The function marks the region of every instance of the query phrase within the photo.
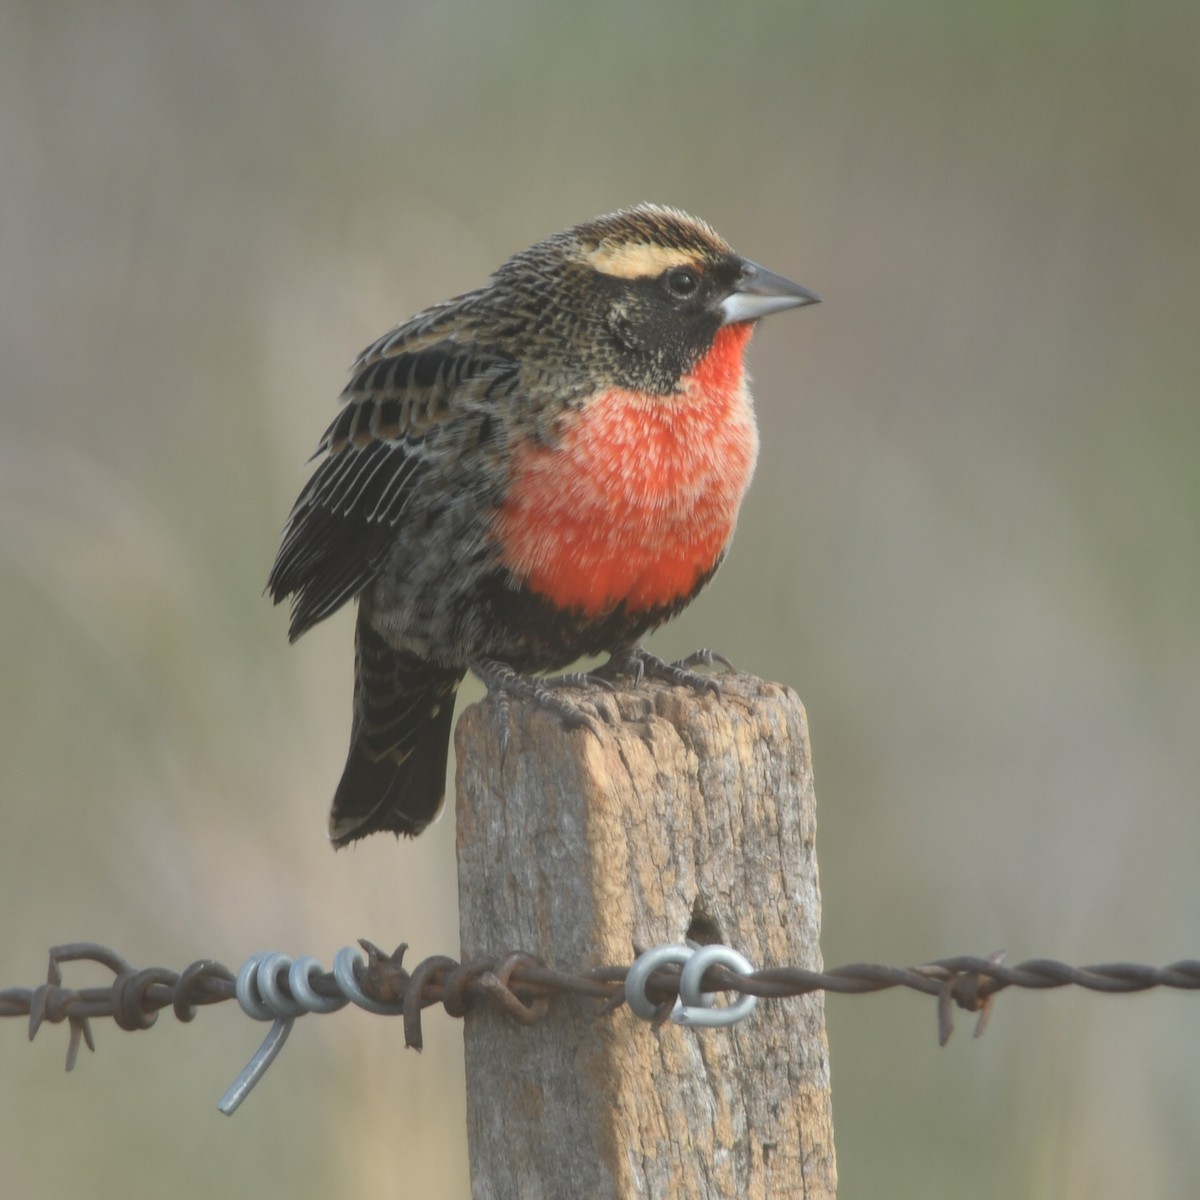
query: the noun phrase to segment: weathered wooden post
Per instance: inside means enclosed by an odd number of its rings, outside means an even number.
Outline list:
[[[631,961],[635,947],[682,942],[690,929],[733,946],[758,966],[793,964],[819,969],[820,902],[815,851],[815,804],[805,712],[794,692],[750,677],[726,674],[721,698],[651,683],[595,699],[614,718],[597,737],[585,730],[566,731],[552,715],[526,704],[512,703],[508,744],[502,756],[498,707],[488,700],[465,711],[457,730],[457,835],[463,957],[524,948],[562,969]],[[485,1005],[468,1014],[465,1028],[471,1170],[475,1200],[659,1197],[686,1198],[833,1197],[836,1181],[823,1001],[819,995],[761,1003],[748,1019],[729,1029],[651,1028],[627,1010],[596,1019],[586,1002],[555,1001],[546,1021],[522,1028]]]

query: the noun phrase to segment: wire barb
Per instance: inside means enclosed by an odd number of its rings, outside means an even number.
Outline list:
[[[373,1013],[403,1016],[406,1047],[422,1049],[422,1010],[437,1004],[457,1018],[482,1001],[524,1025],[544,1019],[555,996],[599,1000],[599,1016],[625,1005],[657,1027],[671,1020],[689,1027],[730,1024],[746,1016],[759,999],[779,999],[817,992],[857,995],[902,987],[936,997],[939,1043],[944,1045],[952,1033],[954,1007],[978,1014],[975,1037],[984,1032],[995,995],[1007,988],[1047,989],[1074,986],[1111,995],[1161,988],[1200,990],[1200,960],[1183,960],[1158,968],[1142,964],[1114,963],[1077,967],[1045,958],[1005,967],[1003,951],[987,957],[958,956],[906,968],[860,963],[822,972],[788,965],[756,971],[744,957],[726,945],[669,945],[638,952],[632,966],[604,966],[576,973],[554,970],[524,951],[460,962],[446,955],[427,958],[410,971],[403,966],[406,943],[389,955],[368,941],[360,941],[361,950],[348,946],[336,953],[332,972],[325,973],[316,959],[263,951],[248,958],[236,974],[212,959],[198,960],[178,973],[165,968],[136,969],[115,951],[94,943],[74,943],[51,948],[45,982],[35,988],[0,989],[0,1017],[27,1016],[31,1040],[45,1024],[68,1023],[67,1071],[74,1067],[81,1044],[95,1051],[90,1019],[111,1017],[122,1030],[152,1028],[161,1009],[171,1007],[179,1021],[192,1021],[198,1007],[233,999],[254,1019],[273,1022],[267,1037],[220,1102],[221,1112],[233,1113],[276,1058],[299,1015],[333,1012],[351,1003]],[[75,990],[62,985],[62,963],[92,961],[113,972],[112,983]],[[723,991],[735,997],[723,1008],[714,1000]]]

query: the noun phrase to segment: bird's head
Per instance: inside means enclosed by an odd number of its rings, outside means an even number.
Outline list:
[[[535,305],[542,334],[559,342],[562,349],[583,348],[591,360],[585,366],[602,371],[616,385],[665,395],[676,391],[680,382],[711,350],[722,327],[752,323],[769,314],[819,301],[814,293],[738,255],[708,224],[678,210],[647,203],[593,219],[549,238],[512,257],[496,274],[495,281],[510,297],[514,292]]]

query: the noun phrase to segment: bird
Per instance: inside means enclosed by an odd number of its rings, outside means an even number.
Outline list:
[[[641,639],[690,603],[722,564],[756,463],[759,438],[743,360],[756,321],[769,314],[818,302],[818,295],[739,255],[710,225],[677,209],[643,202],[575,225],[511,256],[482,287],[427,308],[376,340],[354,359],[338,411],[312,458],[320,460],[289,514],[266,590],[276,604],[290,597],[290,641],[351,601],[357,602],[351,744],[329,817],[328,836],[336,848],[379,831],[416,836],[442,808],[456,690],[470,669],[498,696],[533,700],[561,714],[568,726],[597,728],[568,694],[569,687],[648,675],[701,688],[714,682],[691,667],[728,661],[706,650],[672,665],[643,649]],[[546,677],[583,657],[609,655],[593,673]]]

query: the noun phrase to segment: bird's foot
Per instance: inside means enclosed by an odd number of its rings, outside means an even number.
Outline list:
[[[644,679],[658,679],[673,685],[721,696],[721,684],[714,676],[699,673],[691,668],[719,666],[730,671],[736,669],[726,657],[707,648],[700,649],[677,661],[668,662],[638,645],[616,649],[604,664],[588,672],[575,672],[546,677],[524,675],[500,660],[480,659],[470,663],[470,669],[481,679],[496,702],[501,731],[501,757],[503,762],[509,739],[509,708],[512,698],[530,701],[558,716],[568,729],[583,728],[600,737],[600,728],[595,717],[561,694],[562,689],[584,689],[598,687],[615,692],[617,680],[628,680],[635,686]]]
[[[489,693],[496,699],[502,731],[501,740],[502,756],[507,747],[508,735],[508,708],[512,698],[530,701],[558,716],[567,728],[585,728],[599,737],[600,729],[593,717],[559,694],[559,689],[568,686],[586,686],[587,677],[583,674],[545,678],[523,675],[507,664],[494,659],[480,659],[470,664],[470,668],[484,683]]]
[[[730,671],[735,669],[727,658],[707,648],[700,649],[677,661],[669,662],[651,653],[642,647],[636,645],[615,650],[609,660],[587,677],[602,682],[615,677],[630,678],[635,686],[644,678],[661,680],[676,686],[685,686],[697,691],[706,691],[719,696],[721,692],[720,682],[714,677],[696,672],[692,668],[699,666],[711,667],[719,665]]]

